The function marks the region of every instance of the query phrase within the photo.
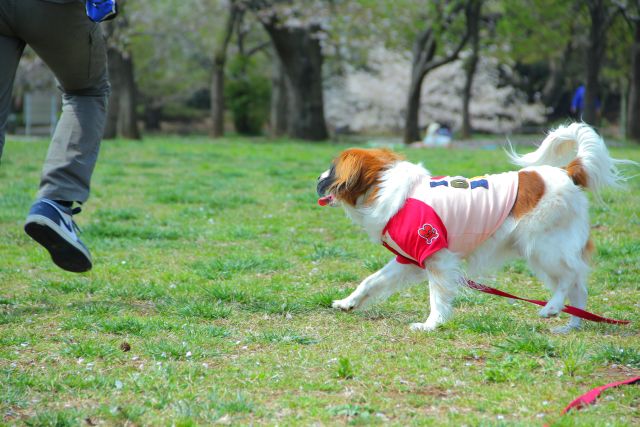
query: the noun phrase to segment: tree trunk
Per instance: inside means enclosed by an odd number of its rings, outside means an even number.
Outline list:
[[[409,90],[409,94],[407,102],[407,106],[404,133],[404,143],[409,144],[421,140],[419,120],[419,114],[421,98],[421,91],[423,79],[421,76],[417,75],[413,76],[416,70],[412,70],[412,83]]]
[[[111,87],[111,91],[104,134],[104,138],[114,138],[118,136],[133,139],[141,139],[137,121],[136,103],[137,91],[133,62],[130,52],[126,52],[116,45],[110,44],[107,49],[108,70]],[[121,15],[117,20],[105,22],[103,27],[107,39],[112,39],[115,34],[125,30],[128,26],[128,20],[123,12],[127,0],[123,0],[118,3]]]
[[[221,58],[215,57],[214,62],[210,94],[211,106],[211,112],[212,126],[210,136],[214,138],[224,136],[224,74],[225,58]]]
[[[620,110],[618,127],[621,139],[626,140],[627,138],[627,110],[628,95],[629,90],[627,78],[620,78],[620,91],[619,108]]]
[[[227,48],[233,32],[239,14],[234,2],[230,2],[230,9],[225,27],[225,31],[214,55],[211,85],[210,90],[210,98],[212,126],[210,133],[211,137],[220,137],[224,136],[224,77],[227,54]]]
[[[154,105],[152,101],[146,104],[144,108],[144,125],[146,131],[159,131],[161,128],[161,118],[163,106]]]
[[[466,65],[466,78],[465,85],[463,89],[462,124],[462,138],[467,139],[471,137],[472,127],[469,109],[470,104],[473,81],[477,67],[478,59],[477,52],[471,54]]]
[[[588,3],[591,20],[589,35],[589,42],[586,57],[586,78],[584,104],[583,119],[586,123],[593,125],[597,125],[598,117],[600,89],[599,78],[606,41],[605,37],[606,33],[606,24],[607,16],[603,0],[595,0]]]
[[[291,137],[307,140],[326,140],[328,136],[324,114],[322,74],[323,57],[319,40],[313,36],[314,28],[291,28],[283,27],[273,22],[263,24],[270,37],[284,69],[289,83],[289,94],[288,99],[290,118],[290,126],[289,133]]]
[[[122,136],[129,139],[141,139],[138,125],[137,106],[137,87],[135,82],[133,61],[130,55],[122,57],[123,63],[123,73],[122,77],[123,85],[120,97],[120,104],[118,120],[118,133]]]
[[[427,72],[426,67],[433,59],[436,49],[436,45],[432,30],[430,27],[418,34],[413,44],[412,51],[412,64],[410,85],[408,94],[406,112],[404,132],[404,143],[409,144],[417,141],[421,139],[420,132],[419,113],[421,101],[421,92],[423,79]]]
[[[117,103],[109,102],[108,106],[105,126],[103,134],[103,139],[113,139],[117,138],[117,125],[118,111],[118,107]]]
[[[467,24],[471,39],[472,48],[471,53],[465,63],[465,70],[466,78],[463,90],[462,121],[462,137],[468,139],[471,135],[472,128],[469,111],[473,81],[476,72],[479,56],[479,30],[482,4],[482,0],[475,0],[472,4],[468,18]]]
[[[565,65],[567,62],[564,57],[550,60],[549,65],[549,76],[541,92],[541,102],[547,107],[551,107],[552,115],[556,110],[561,97],[562,93],[561,89],[564,81],[565,69]]]
[[[636,20],[635,25],[634,41],[631,49],[632,60],[630,86],[627,117],[627,138],[640,142],[640,20]]]
[[[544,105],[552,108],[551,116],[556,113],[562,98],[563,89],[565,77],[567,73],[567,69],[572,57],[573,45],[572,37],[571,37],[565,46],[562,55],[558,58],[551,60],[549,64],[550,70],[550,74],[542,90],[541,99]],[[573,34],[573,27],[570,33]]]
[[[119,99],[119,93],[122,87],[121,78],[121,74],[119,71],[119,66],[120,62],[118,53],[115,48],[109,47],[107,51],[108,68],[110,84],[111,84],[111,92],[109,100],[105,127],[104,134],[104,139],[113,139],[118,137],[118,126],[119,108],[120,104]]]
[[[286,134],[288,130],[291,126],[288,120],[288,83],[286,74],[282,65],[279,59],[276,56],[273,61],[272,85],[270,115],[271,137],[280,137]]]
[[[106,139],[113,138],[120,136],[131,139],[141,139],[137,123],[136,102],[137,88],[135,83],[133,62],[130,56],[125,56],[122,52],[115,48],[109,48],[107,52],[109,73],[111,85],[111,93],[104,135]]]

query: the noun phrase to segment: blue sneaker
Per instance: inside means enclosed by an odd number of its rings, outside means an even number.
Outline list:
[[[78,237],[76,233],[79,229],[72,218],[73,214],[80,212],[79,208],[73,209],[63,206],[51,200],[43,198],[38,200],[31,206],[24,228],[26,233],[49,252],[54,263],[62,269],[73,272],[84,272],[92,269],[92,260],[88,249]]]

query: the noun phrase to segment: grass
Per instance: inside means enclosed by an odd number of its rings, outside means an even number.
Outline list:
[[[92,184],[92,196],[77,219],[96,262],[93,271],[79,276],[57,270],[44,251],[25,236],[21,225],[34,195],[48,142],[7,141],[0,175],[0,425],[164,425],[189,426],[214,424],[353,425],[637,425],[640,421],[640,387],[632,386],[605,392],[595,406],[560,417],[561,409],[577,396],[598,385],[640,374],[640,256],[640,179],[634,179],[626,192],[605,194],[607,207],[592,205],[592,233],[598,247],[590,283],[589,309],[605,316],[632,320],[628,327],[590,323],[569,337],[553,335],[549,330],[567,321],[567,316],[547,321],[537,317],[537,307],[469,291],[457,297],[455,318],[434,333],[410,332],[409,323],[425,320],[428,308],[427,286],[418,286],[362,312],[342,313],[330,310],[331,301],[348,295],[362,278],[384,265],[391,255],[370,241],[338,210],[316,206],[315,179],[345,145],[234,139],[215,141],[199,138],[151,138],[141,142],[105,141]],[[471,176],[510,168],[501,150],[404,150],[410,160],[423,162],[436,174],[460,173]],[[488,283],[519,295],[546,300],[548,295],[523,262],[514,262],[496,273]],[[612,148],[615,157],[640,160],[640,148]]]

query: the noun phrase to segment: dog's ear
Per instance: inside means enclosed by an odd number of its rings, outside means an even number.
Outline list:
[[[335,179],[331,187],[331,192],[339,199],[355,207],[357,199],[368,191],[378,183],[382,172],[388,168],[397,161],[402,159],[401,156],[386,149],[362,149],[354,148],[343,151],[334,162],[335,168]]]

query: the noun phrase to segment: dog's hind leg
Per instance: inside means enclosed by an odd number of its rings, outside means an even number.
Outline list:
[[[586,307],[588,293],[587,288],[589,269],[589,263],[592,254],[595,248],[591,240],[588,240],[582,252],[581,256],[582,262],[576,262],[576,279],[573,285],[569,290],[568,296],[571,306],[584,310]],[[553,329],[553,332],[558,333],[567,333],[580,327],[582,319],[572,316],[568,324],[564,326]]]
[[[580,280],[571,287],[568,293],[569,300],[571,305],[576,308],[585,309],[587,300],[587,288]],[[555,333],[563,334],[579,328],[581,324],[581,319],[575,316],[571,316],[571,318],[567,325],[555,328],[551,331]]]
[[[564,306],[564,303],[572,286],[575,281],[576,276],[570,271],[567,263],[563,263],[559,258],[552,261],[548,258],[542,262],[535,257],[530,260],[530,265],[538,277],[553,294],[545,306],[539,311],[539,315],[544,318],[554,317],[559,314]]]
[[[425,271],[416,266],[411,264],[402,264],[393,259],[380,270],[364,279],[353,293],[346,298],[334,301],[331,307],[345,311],[362,308],[376,301],[385,299],[397,292],[420,281],[425,279]]]
[[[539,311],[539,315],[546,318],[556,316],[562,311],[567,296],[573,306],[583,309],[586,305],[587,296],[586,283],[589,267],[579,255],[571,256],[564,256],[560,255],[555,257],[533,257],[530,264],[538,276],[547,286],[552,291],[552,296],[546,305]],[[573,316],[567,327],[558,328],[553,332],[567,332],[580,326],[580,319]]]
[[[554,317],[559,314],[564,306],[564,302],[567,297],[572,286],[571,280],[562,279],[555,282],[552,286],[552,297],[543,308],[539,311],[539,315],[544,318]]]

